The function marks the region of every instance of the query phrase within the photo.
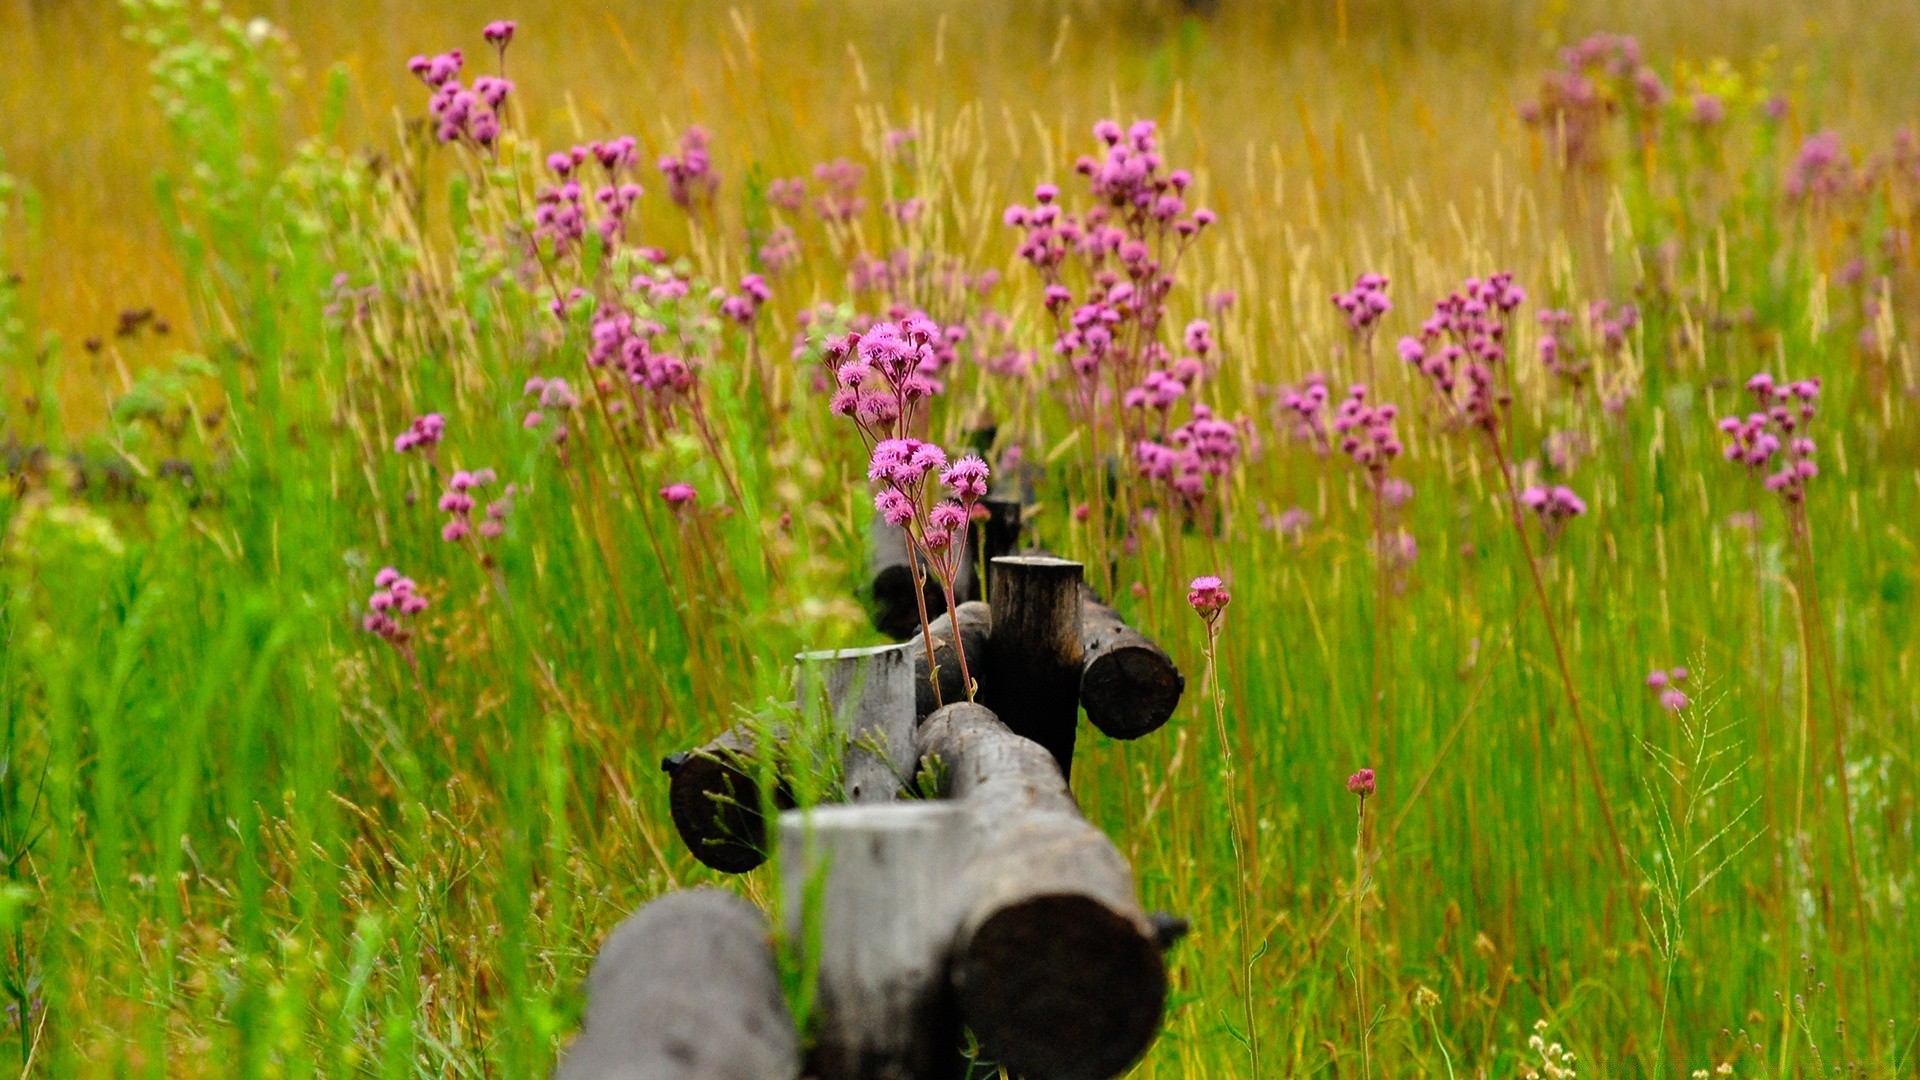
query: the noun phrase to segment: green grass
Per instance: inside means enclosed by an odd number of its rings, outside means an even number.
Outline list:
[[[1675,111],[1637,154],[1620,122],[1604,172],[1564,174],[1511,113],[1551,58],[1528,47],[1518,76],[1447,74],[1408,60],[1384,127],[1314,126],[1285,147],[1247,110],[1185,104],[1182,72],[1216,92],[1223,77],[1178,50],[1224,50],[1198,25],[1162,46],[1116,34],[1126,61],[1110,72],[1121,108],[1158,115],[1221,223],[1196,249],[1171,302],[1176,327],[1231,288],[1239,300],[1216,321],[1228,361],[1202,391],[1225,414],[1254,418],[1261,449],[1238,469],[1219,531],[1183,529],[1170,513],[1141,529],[1111,581],[1130,618],[1176,655],[1192,691],[1167,729],[1127,744],[1083,733],[1076,795],[1133,861],[1145,904],[1191,918],[1195,932],[1172,953],[1174,997],[1163,1037],[1137,1071],[1143,1077],[1244,1075],[1243,898],[1255,951],[1252,1006],[1269,1075],[1526,1075],[1537,1020],[1592,1076],[1682,1075],[1731,1060],[1737,1075],[1808,1076],[1818,1062],[1915,1075],[1919,281],[1910,249],[1883,249],[1886,229],[1912,228],[1916,182],[1886,177],[1849,201],[1808,211],[1779,192],[1800,137],[1855,83],[1847,57],[1796,81],[1738,55],[1735,69],[1674,79],[1677,49],[1649,57],[1669,80],[1714,86],[1728,97],[1731,119],[1703,136]],[[982,103],[1016,96],[1003,83],[806,119],[761,143],[767,121],[709,122],[722,135],[717,217],[691,226],[648,167],[640,233],[704,281],[730,287],[752,265],[747,227],[776,215],[750,178],[802,175],[816,160],[857,156],[870,167],[861,225],[831,234],[808,215],[790,216],[806,253],[776,280],[755,348],[770,375],[754,376],[743,334],[692,327],[713,445],[688,423],[661,439],[618,438],[592,405],[561,451],[521,425],[529,374],[563,375],[589,400],[584,312],[562,325],[512,272],[504,238],[526,217],[540,154],[576,136],[554,122],[567,87],[515,72],[538,137],[512,138],[497,165],[387,125],[346,135],[364,89],[346,70],[293,81],[288,43],[163,4],[130,13],[168,131],[156,200],[188,307],[124,378],[92,375],[86,350],[38,331],[58,321],[56,290],[0,288],[4,438],[15,457],[0,505],[0,1057],[24,1074],[536,1076],[577,1018],[579,986],[601,935],[642,901],[711,878],[681,847],[665,814],[664,755],[790,694],[789,657],[873,638],[857,602],[868,508],[864,455],[789,357],[797,316],[817,303],[883,301],[851,293],[855,253],[902,246],[1006,274],[992,298],[1025,346],[1048,347],[1038,285],[997,218],[1050,179],[1077,196],[1067,164],[1108,105],[1063,74],[1043,85],[1061,96],[1029,119]],[[1592,450],[1567,479],[1592,506],[1540,560],[1550,606],[1632,871],[1623,876],[1583,761],[1546,625],[1489,459],[1438,424],[1390,344],[1467,275],[1515,269],[1533,297],[1521,311],[1512,445],[1523,459],[1552,431],[1581,431]],[[1401,404],[1418,560],[1382,592],[1368,504],[1350,468],[1290,440],[1271,422],[1269,386],[1327,370],[1337,391],[1362,368],[1325,298],[1363,269],[1393,279],[1376,391]],[[1098,457],[1043,379],[953,376],[934,432],[950,447],[981,409],[1049,471],[1033,528],[1049,546],[1101,567],[1114,542],[1070,514]],[[1754,370],[1824,378],[1809,575],[1774,498],[1723,461],[1717,424]],[[1595,299],[1640,303],[1644,321],[1610,372],[1635,392],[1617,414],[1553,387],[1532,357],[1533,312]],[[477,549],[442,543],[435,505],[453,468],[491,467],[516,488],[505,534]],[[1186,583],[1219,572],[1233,586],[1218,657],[1239,789],[1229,790],[1201,676],[1206,634],[1185,605]],[[412,644],[416,664],[358,628],[378,568],[398,566],[432,599]],[[47,266],[38,201],[4,189],[0,258]],[[1648,670],[1686,664],[1698,707],[1682,724],[1643,685]],[[391,438],[416,415],[438,411],[449,422],[433,459],[393,453]],[[1355,888],[1357,804],[1343,780],[1361,766],[1377,769],[1362,887]],[[791,73],[755,83],[734,69],[736,102],[794,103]],[[1841,724],[1859,874],[1851,868],[1830,733]],[[882,218],[884,195],[929,200],[925,225],[908,231]],[[334,275],[371,289],[364,313],[331,311]],[[883,151],[882,134],[910,121],[920,135],[910,160]],[[1710,723],[1717,766],[1673,767]],[[1284,536],[1262,518],[1300,505],[1313,513],[1305,533]],[[1754,107],[1776,87],[1797,110],[1780,129]],[[654,494],[685,480],[702,496],[677,516]],[[1376,91],[1353,81],[1327,91],[1358,116]],[[1250,875],[1236,878],[1228,814],[1241,815]],[[728,883],[764,904],[774,893],[770,869]],[[577,138],[623,130],[579,108]],[[588,31],[523,21],[522,34],[556,39]]]

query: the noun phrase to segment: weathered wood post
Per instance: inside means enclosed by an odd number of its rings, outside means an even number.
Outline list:
[[[923,764],[966,815],[971,854],[951,888],[961,907],[953,943],[951,977],[962,1017],[991,1058],[1028,1080],[1104,1080],[1125,1070],[1149,1046],[1161,1023],[1167,989],[1163,947],[1174,935],[1142,911],[1128,863],[1110,840],[1082,817],[1052,756],[1034,741],[1020,737],[979,704],[948,705],[928,718],[918,731]]]
[[[716,888],[670,893],[645,905],[617,927],[602,945],[587,983],[587,1001],[582,1030],[565,1054],[554,1077],[561,1080],[793,1080],[800,1072],[800,1043],[783,995],[765,916],[747,900]]]
[[[667,756],[661,766],[669,775],[669,812],[678,832],[694,856],[705,865],[725,873],[743,873],[765,862],[767,845],[761,785],[762,775],[776,776],[772,800],[777,809],[791,807],[794,802],[785,782],[777,779],[785,765],[779,732],[761,732],[745,724],[729,729],[704,746]]]
[[[848,801],[858,803],[894,801],[915,769],[914,728],[916,723],[913,649],[920,648],[924,665],[924,648],[915,642],[873,647],[809,652],[798,654],[797,703],[804,717],[826,720],[848,742],[843,759],[843,785]]]
[[[1163,648],[1127,624],[1113,608],[1103,603],[1089,587],[1082,597],[1081,624],[1085,658],[1079,696],[1090,722],[1105,734],[1117,739],[1134,739],[1158,729],[1174,714],[1184,690],[1185,678]]]
[[[1052,753],[1064,778],[1070,776],[1083,667],[1082,614],[1083,564],[1046,556],[1004,556],[992,560],[992,631],[986,648],[991,675],[981,699],[1013,732],[1031,739]]]
[[[947,959],[955,924],[953,875],[968,848],[968,816],[955,804],[923,801],[881,806],[835,806],[785,812],[780,820],[782,922],[789,939],[804,948],[818,948],[818,1039],[808,1062],[809,1073],[825,1080],[943,1080],[964,1075],[959,1026],[947,983]]]

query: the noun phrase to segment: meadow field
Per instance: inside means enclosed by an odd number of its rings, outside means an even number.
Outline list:
[[[1166,0],[634,0],[607,4],[15,0],[0,11],[0,658],[0,1067],[27,1076],[545,1076],[580,1019],[582,981],[605,932],[652,896],[709,882],[771,905],[775,868],[726,879],[697,863],[667,820],[661,758],[791,701],[796,651],[880,642],[865,605],[876,482],[925,536],[943,529],[934,470],[906,474],[867,441],[911,400],[914,435],[1032,491],[1027,525],[1181,662],[1189,688],[1171,724],[1138,742],[1082,733],[1073,793],[1132,862],[1146,907],[1185,916],[1164,1031],[1132,1077],[1920,1076],[1920,356],[1920,18],[1896,0],[1430,0],[1223,1],[1204,17]],[[911,388],[886,371],[884,349],[906,350]],[[817,774],[797,779],[803,804],[833,789]]]

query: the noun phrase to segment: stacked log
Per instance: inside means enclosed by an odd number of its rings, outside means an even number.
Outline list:
[[[962,1026],[989,1060],[1026,1080],[1095,1080],[1122,1073],[1147,1049],[1161,1021],[1168,992],[1164,950],[1186,930],[1182,920],[1143,911],[1130,869],[1117,847],[1081,815],[1068,786],[1079,711],[1111,738],[1135,739],[1165,724],[1179,702],[1185,681],[1167,653],[1087,588],[1081,564],[1040,554],[998,555],[984,566],[991,605],[969,600],[941,617],[900,645],[800,654],[796,696],[804,729],[838,731],[847,806],[793,810],[789,768],[808,767],[787,730],[735,727],[698,749],[668,758],[672,820],[695,856],[718,871],[744,873],[768,857],[766,808],[781,809],[777,839],[781,857],[780,919],[789,960],[820,977],[804,1065],[787,1053],[793,1023],[750,1008],[765,970],[742,968],[746,939],[737,911],[712,915],[726,945],[708,943],[715,978],[741,982],[727,999],[711,995],[706,1007],[730,1012],[692,1044],[698,1068],[658,1065],[660,1048],[678,1039],[671,1009],[644,1024],[633,1015],[659,979],[677,993],[669,968],[632,959],[644,910],[608,940],[590,983],[586,1026],[562,1068],[563,1080],[686,1075],[792,1077],[799,1068],[820,1080],[944,1080],[966,1076]],[[1018,536],[1019,503],[985,523],[1002,546]],[[769,1046],[773,1064],[734,1062]],[[929,802],[904,798],[915,776]],[[753,1026],[760,1044],[737,1034],[734,1024]],[[960,679],[962,649],[976,685]],[[755,955],[769,956],[762,922]],[[652,1054],[629,1072],[613,1066]],[[721,1038],[742,1040],[740,1047],[709,1046]]]
[[[555,1080],[793,1080],[800,1075],[801,1054],[798,1035],[783,994],[766,918],[753,904],[720,889],[699,889],[668,894],[645,905],[613,931],[603,945],[589,977],[583,1028],[561,1061]]]

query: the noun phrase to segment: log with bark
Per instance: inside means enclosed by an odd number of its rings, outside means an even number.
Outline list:
[[[611,933],[601,948],[588,980],[582,1030],[563,1057],[554,1080],[793,1080],[800,1074],[800,1043],[783,994],[765,916],[747,900],[716,888],[670,893],[640,908]]]
[[[952,873],[967,851],[969,818],[957,803],[918,801],[882,805],[821,807],[785,812],[780,820],[782,922],[787,935],[818,967],[813,1047],[806,1058],[809,1074],[830,1080],[956,1080],[965,1075],[959,1024],[946,976],[955,919]]]
[[[1163,726],[1176,710],[1185,687],[1184,677],[1164,649],[1128,624],[1089,587],[1083,593],[1081,605],[1081,631],[1084,649],[1083,670],[1078,693],[1090,722],[1110,737],[1126,740],[1138,738]]]
[[[883,803],[895,800],[913,771],[915,762],[913,733],[916,724],[914,644],[904,643],[874,647],[799,653],[796,700],[803,716],[821,719],[839,733],[846,743],[842,759],[842,785],[847,801],[857,803]],[[920,666],[925,668],[925,651],[919,650]]]
[[[1006,556],[992,560],[992,626],[986,649],[990,677],[984,681],[981,699],[1012,731],[1038,742],[1054,755],[1063,777],[1070,776],[1083,672],[1082,611],[1083,566],[1079,563],[1045,556]]]
[[[961,703],[936,711],[919,728],[920,767],[967,812],[971,853],[953,886],[959,910],[950,974],[961,1015],[989,1057],[1028,1080],[1104,1080],[1125,1071],[1144,1051],[1159,1028],[1168,990],[1162,939],[1174,936],[1141,909],[1130,869],[1114,843],[1082,817],[1053,756],[1039,744],[1016,734],[981,705]]]
[[[777,809],[789,809],[795,804],[790,787],[781,777],[785,765],[779,732],[764,732],[751,725],[741,723],[701,747],[667,756],[661,766],[669,776],[669,811],[677,831],[693,855],[704,864],[723,873],[743,873],[762,864],[768,855],[761,785],[762,776],[774,777],[771,800]]]

